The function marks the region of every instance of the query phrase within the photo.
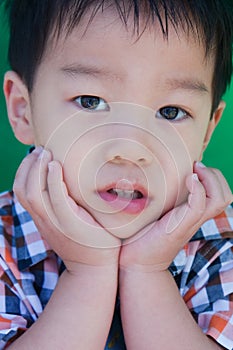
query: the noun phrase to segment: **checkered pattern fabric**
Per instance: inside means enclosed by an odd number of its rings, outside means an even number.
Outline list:
[[[49,247],[47,243],[42,239],[30,216],[22,207],[12,192],[5,192],[0,197],[0,349],[4,349],[33,324],[42,312],[51,296],[60,275],[64,269],[63,263]],[[198,324],[203,331],[214,339],[226,349],[233,350],[233,207],[229,206],[223,213],[205,223],[198,231],[187,245],[179,253],[170,266],[170,271],[173,275],[184,301]],[[120,316],[119,300],[117,300],[113,322],[105,349],[120,350],[126,349],[124,342]]]

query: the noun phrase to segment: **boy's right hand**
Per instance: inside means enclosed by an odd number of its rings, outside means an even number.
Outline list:
[[[42,147],[38,147],[23,160],[16,174],[14,185],[14,191],[23,207],[29,212],[43,238],[48,242],[51,247],[65,263],[67,270],[74,271],[81,264],[85,264],[94,266],[118,264],[119,251],[121,244],[120,240],[113,236],[97,223],[89,213],[77,205],[69,195],[63,179],[61,163],[52,160],[52,154],[48,151],[43,151]]]

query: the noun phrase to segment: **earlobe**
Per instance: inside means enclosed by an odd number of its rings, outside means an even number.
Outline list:
[[[221,119],[222,116],[225,108],[226,107],[226,103],[224,101],[220,101],[218,108],[215,111],[210,121],[209,122],[205,136],[203,144],[203,146],[200,159],[198,160],[201,160],[204,152],[210,141],[213,133],[216,127]]]
[[[4,92],[7,106],[8,118],[16,138],[21,142],[25,144],[31,144],[34,142],[33,129],[31,121],[31,110],[29,94],[27,88],[21,79],[16,72],[12,71],[7,71],[4,77]]]

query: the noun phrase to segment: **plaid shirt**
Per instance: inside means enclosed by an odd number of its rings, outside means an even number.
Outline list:
[[[0,197],[0,350],[4,348],[11,343],[36,321],[42,312],[51,296],[61,273],[64,269],[63,263],[49,247],[47,243],[42,239],[30,216],[23,208],[11,192],[5,192]],[[227,349],[233,350],[233,207],[229,206],[223,213],[203,224],[188,244],[179,253],[171,265],[170,270],[175,279],[181,295],[190,311],[203,332],[214,338],[220,344]],[[125,349],[119,309],[119,300],[117,300],[112,325],[105,349],[120,350]]]

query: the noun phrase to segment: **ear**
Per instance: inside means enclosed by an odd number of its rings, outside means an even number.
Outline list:
[[[204,140],[203,144],[202,153],[201,151],[200,161],[202,158],[203,154],[211,139],[212,135],[222,116],[225,108],[226,107],[226,103],[223,101],[222,100],[219,104],[219,105],[215,111],[210,121],[209,122]]]
[[[8,115],[8,118],[16,138],[21,142],[25,144],[30,144],[34,143],[33,126],[32,124],[30,99],[27,87],[25,85],[21,79],[16,72],[12,71],[7,71],[4,77],[4,94],[5,96]]]

